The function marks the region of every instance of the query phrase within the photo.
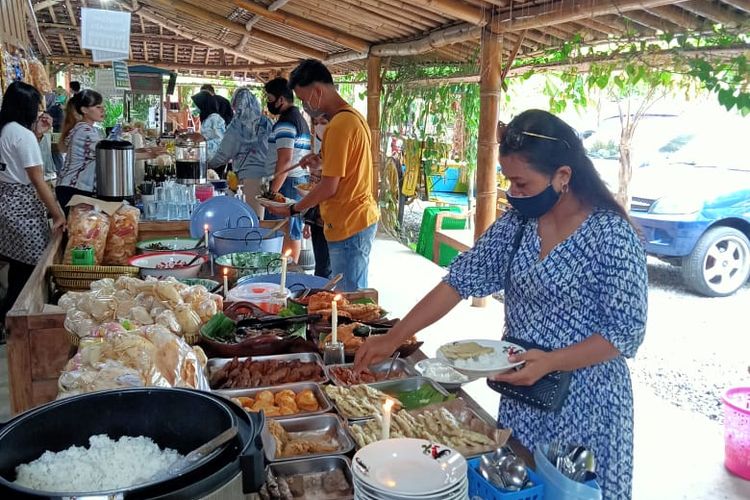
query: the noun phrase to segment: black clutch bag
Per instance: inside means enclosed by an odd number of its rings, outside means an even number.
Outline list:
[[[556,371],[547,374],[531,386],[519,386],[487,379],[488,386],[495,391],[506,397],[521,401],[530,406],[549,411],[558,411],[563,405],[568,394],[571,377],[571,372]],[[526,224],[525,219],[520,225],[515,234],[505,274],[505,289],[506,319],[507,317],[507,300],[512,295],[511,288],[510,273],[511,265],[520,245],[521,240]],[[549,349],[534,343],[516,338],[511,335],[506,334],[503,339],[518,345],[528,350],[533,348],[549,352]]]
[[[522,401],[530,406],[549,411],[558,411],[563,405],[568,394],[571,377],[571,372],[556,371],[547,374],[531,386],[521,386],[495,381],[488,379],[487,383],[490,388],[506,397]],[[541,346],[506,335],[503,339],[518,345],[528,350],[533,349],[548,350]]]

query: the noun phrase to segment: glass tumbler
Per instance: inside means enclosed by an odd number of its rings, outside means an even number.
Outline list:
[[[326,365],[345,364],[345,359],[344,346],[343,342],[338,341],[334,343],[330,341],[324,344],[323,354],[324,364]]]

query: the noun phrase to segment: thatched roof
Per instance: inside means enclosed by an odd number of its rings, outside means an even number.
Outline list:
[[[212,76],[254,76],[265,79],[293,66],[301,59],[311,57],[326,60],[335,71],[342,73],[364,68],[364,58],[367,53],[389,58],[392,65],[430,62],[451,63],[474,61],[479,49],[479,35],[484,25],[503,35],[505,56],[510,55],[521,37],[519,52],[522,57],[558,45],[580,33],[589,42],[627,34],[647,37],[662,32],[677,33],[710,28],[715,22],[731,26],[747,23],[750,16],[750,0],[337,0],[66,0],[31,0],[41,34],[51,52],[48,57],[54,62],[90,63],[90,52],[80,48],[80,7],[109,8],[133,11],[129,63],[154,65],[185,72]],[[46,52],[37,39],[39,53]]]

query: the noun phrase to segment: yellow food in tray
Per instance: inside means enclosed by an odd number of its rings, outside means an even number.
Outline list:
[[[268,390],[261,391],[255,395],[255,398],[244,396],[237,397],[231,399],[247,411],[258,412],[262,410],[267,417],[275,417],[296,415],[302,413],[308,413],[318,411],[320,407],[319,403],[313,391],[309,389],[305,389],[297,393],[288,389],[275,392]]]

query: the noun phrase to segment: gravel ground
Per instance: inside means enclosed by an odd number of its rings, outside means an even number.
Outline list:
[[[647,385],[660,397],[677,406],[705,416],[719,423],[723,421],[723,411],[720,396],[725,389],[731,386],[750,385],[750,314],[750,282],[733,296],[721,298],[709,298],[695,295],[684,286],[679,269],[649,257],[649,313],[646,337],[635,359],[629,361],[633,379]],[[416,201],[405,208],[402,240],[417,243],[423,210],[430,203]]]

